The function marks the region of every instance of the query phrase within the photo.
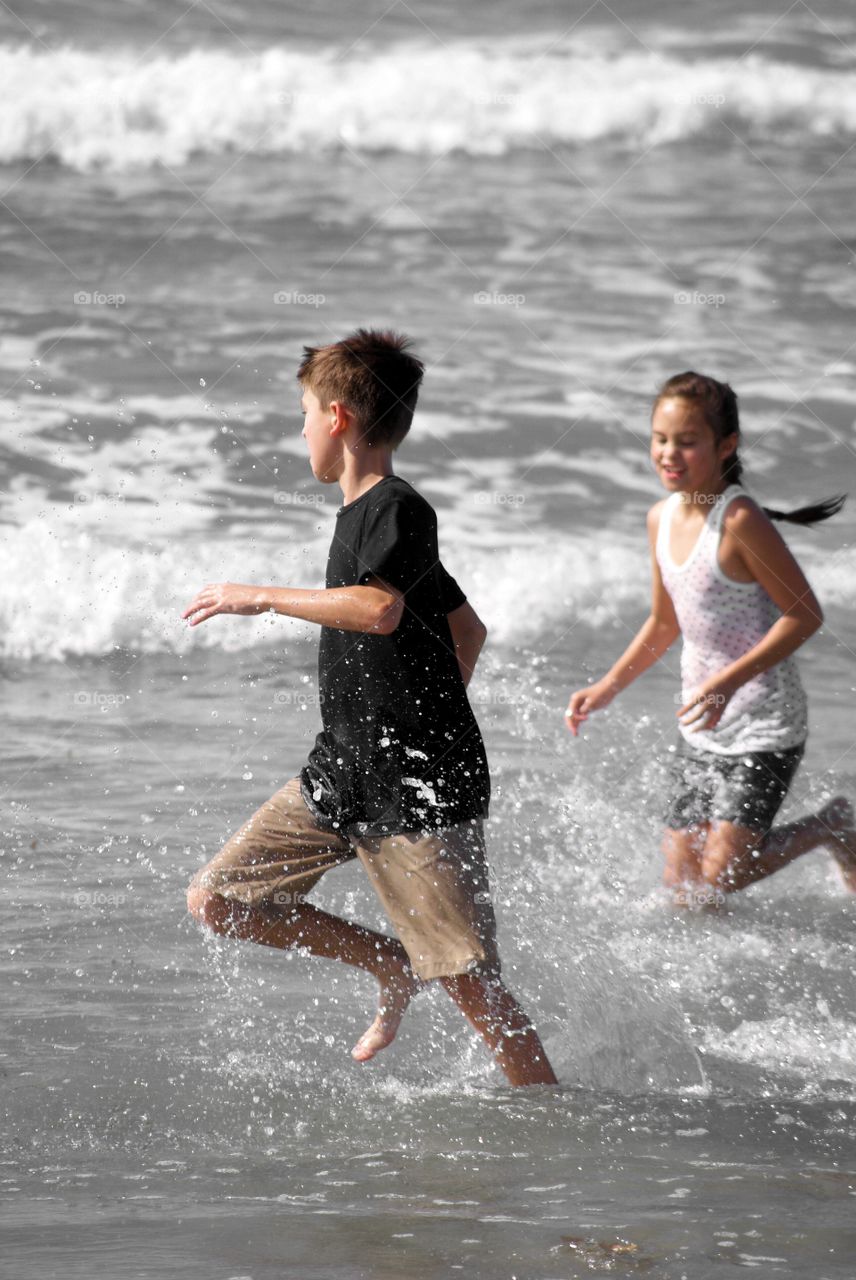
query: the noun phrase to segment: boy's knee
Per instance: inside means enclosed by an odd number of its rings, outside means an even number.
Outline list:
[[[223,925],[225,916],[228,912],[228,904],[222,896],[203,886],[196,876],[187,889],[187,909],[191,916],[199,923],[207,928],[215,931]]]

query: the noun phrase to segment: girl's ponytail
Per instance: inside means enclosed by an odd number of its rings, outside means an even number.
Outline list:
[[[698,405],[718,442],[733,434],[740,436],[739,418],[736,394],[730,386],[707,376],[688,371],[669,378],[660,388],[655,401],[655,407],[664,398],[682,398]],[[787,512],[767,507],[762,508],[770,519],[804,525],[809,525],[826,520],[841,510],[847,495],[840,495]],[[736,448],[723,464],[723,478],[727,484],[742,484],[743,467]]]
[[[771,519],[804,525],[815,524],[830,518],[841,510],[846,500],[846,495],[839,495],[788,512],[784,512],[767,507],[762,508]]]

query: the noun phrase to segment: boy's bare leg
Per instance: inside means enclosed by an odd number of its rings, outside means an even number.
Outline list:
[[[285,908],[274,905],[249,906],[193,884],[188,894],[188,908],[195,919],[217,934],[282,949],[304,948],[313,955],[341,961],[371,973],[380,984],[377,1016],[351,1052],[358,1061],[368,1060],[393,1040],[409,1003],[422,984],[413,972],[403,946],[396,940],[323,911],[306,902]]]
[[[736,892],[771,875],[804,854],[825,845],[830,846],[848,888],[856,893],[856,833],[853,829],[853,810],[846,798],[837,796],[818,812],[773,829],[759,840],[757,831],[733,823],[721,821],[710,831],[702,860],[702,872],[706,882],[728,893]]]
[[[455,975],[438,979],[474,1028],[484,1039],[510,1083],[515,1086],[558,1083],[537,1033],[521,1007],[500,980],[471,975]]]

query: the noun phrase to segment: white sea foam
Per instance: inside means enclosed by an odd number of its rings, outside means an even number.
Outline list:
[[[128,504],[105,501],[55,507],[0,531],[0,553],[5,567],[0,586],[0,656],[23,659],[105,654],[117,646],[148,652],[184,652],[196,645],[236,651],[262,644],[283,642],[285,628],[290,639],[313,635],[309,625],[269,618],[220,618],[190,630],[180,611],[204,583],[225,580],[313,587],[322,581],[332,522],[304,522],[289,535],[288,517],[265,534],[258,525],[234,528],[227,541],[207,538],[198,521],[190,530],[187,512],[158,512],[144,503],[134,512],[133,528],[171,534],[157,541],[134,540],[127,535]],[[444,513],[444,562],[458,579],[488,625],[493,643],[531,644],[559,629],[601,629],[619,616],[642,621],[650,594],[648,549],[643,540],[607,531],[560,536],[545,528],[543,537],[515,544],[494,523],[478,543],[468,536],[457,511]],[[834,558],[834,573],[823,570],[829,559],[819,551],[801,558],[826,603],[851,608],[856,602],[856,567],[851,549]]]
[[[754,134],[850,135],[856,132],[856,85],[847,71],[780,64],[755,53],[739,59],[635,51],[613,54],[575,40],[544,41],[539,51],[500,45],[490,50],[464,39],[438,46],[403,44],[370,57],[276,47],[256,55],[198,49],[174,56],[67,48],[51,52],[11,44],[0,48],[0,77],[7,88],[0,123],[0,161],[17,162],[51,156],[76,169],[122,170],[157,164],[180,165],[196,153],[304,153],[334,147],[440,154],[456,149],[475,154],[501,155],[515,148],[615,139],[635,146],[666,143],[721,129],[721,121]]]
[[[744,1021],[728,1035],[711,1034],[707,1039],[708,1052],[756,1067],[786,1069],[814,1080],[833,1079],[856,1083],[856,1032],[851,1022],[830,1017],[809,1019],[804,1016],[782,1015],[764,1021]]]
[[[0,533],[0,551],[6,568],[0,586],[0,656],[26,659],[105,654],[117,646],[148,652],[184,652],[195,645],[239,650],[266,643],[282,643],[284,626],[291,638],[311,633],[303,624],[268,618],[219,618],[191,630],[179,614],[205,582],[234,581],[312,586],[323,580],[324,556],[330,540],[328,527],[294,551],[291,540],[280,538],[272,545],[238,537],[225,544],[190,535],[165,546],[132,544],[110,532],[126,514],[104,505],[93,514],[85,504],[34,519]],[[643,599],[634,550],[607,547],[584,550],[580,539],[568,543],[564,556],[546,556],[540,547],[484,549],[458,548],[450,564],[479,608],[497,641],[532,638],[555,618],[582,609],[588,625],[596,625],[630,597]]]

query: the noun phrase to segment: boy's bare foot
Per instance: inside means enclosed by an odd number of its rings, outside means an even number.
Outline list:
[[[404,1014],[412,998],[425,984],[408,968],[399,971],[381,982],[377,1015],[352,1050],[352,1057],[359,1062],[368,1061],[394,1040]]]
[[[820,810],[818,816],[828,831],[828,844],[838,866],[845,886],[849,892],[856,893],[856,817],[850,801],[845,797],[839,796],[834,798]]]

